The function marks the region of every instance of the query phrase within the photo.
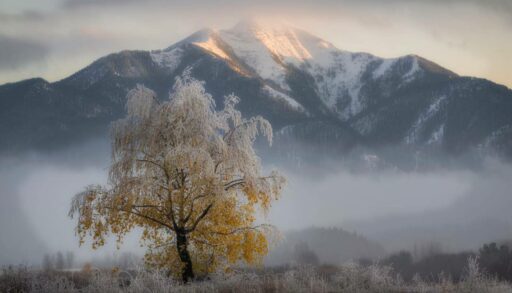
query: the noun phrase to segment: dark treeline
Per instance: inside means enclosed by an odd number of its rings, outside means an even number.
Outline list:
[[[476,252],[443,253],[439,251],[432,251],[431,255],[426,255],[419,259],[415,259],[415,254],[408,251],[401,251],[382,259],[379,263],[383,265],[389,265],[407,281],[410,281],[417,275],[426,280],[435,281],[441,276],[447,276],[456,282],[460,281],[466,273],[467,268],[468,258],[473,257],[477,258],[480,267],[484,273],[501,281],[512,281],[512,247],[510,243],[498,244],[493,242],[484,245]],[[361,259],[359,264],[366,265],[371,265],[373,261],[366,259]]]

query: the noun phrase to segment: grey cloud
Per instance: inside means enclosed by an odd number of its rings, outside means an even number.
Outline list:
[[[11,37],[3,35],[0,35],[0,70],[13,70],[21,68],[31,64],[43,61],[48,56],[48,49],[43,45],[34,41]]]

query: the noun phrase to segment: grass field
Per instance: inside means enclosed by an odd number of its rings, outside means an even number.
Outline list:
[[[460,282],[453,282],[449,276],[444,275],[434,276],[427,281],[416,277],[410,282],[405,282],[389,267],[377,265],[372,265],[364,267],[356,264],[348,264],[340,267],[328,266],[307,266],[291,268],[265,268],[254,270],[240,270],[228,275],[212,275],[207,278],[184,285],[169,278],[163,273],[141,269],[124,271],[116,269],[108,270],[85,269],[80,271],[44,271],[21,267],[4,268],[0,277],[0,292],[161,292],[476,292],[512,292],[512,286],[489,277],[479,269],[476,259],[469,259],[465,276]]]

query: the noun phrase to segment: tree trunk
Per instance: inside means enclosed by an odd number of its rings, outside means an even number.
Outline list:
[[[184,283],[186,283],[191,280],[195,278],[192,266],[192,261],[190,255],[188,251],[188,242],[187,238],[186,233],[179,231],[181,232],[177,232],[177,247],[180,259],[184,266],[183,265],[182,272],[182,279]]]

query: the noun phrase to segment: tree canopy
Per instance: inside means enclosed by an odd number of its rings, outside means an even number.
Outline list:
[[[221,268],[226,269],[240,261],[250,264],[259,263],[268,250],[268,235],[270,226],[256,224],[256,215],[259,209],[266,214],[273,200],[278,200],[285,179],[275,171],[266,176],[262,175],[260,160],[253,147],[256,137],[261,133],[271,144],[272,140],[272,128],[268,121],[259,116],[245,119],[235,107],[240,99],[234,95],[225,96],[224,108],[216,112],[214,99],[206,92],[202,83],[186,75],[177,79],[169,99],[162,102],[158,101],[154,92],[142,86],[138,86],[127,94],[126,117],[113,123],[111,131],[112,139],[112,159],[107,186],[91,185],[74,197],[69,215],[77,217],[77,233],[82,244],[87,237],[91,237],[93,248],[104,245],[107,235],[115,234],[119,244],[125,235],[135,228],[142,228],[141,240],[147,248],[145,260],[148,265],[164,268],[188,281],[198,272],[207,273]]]

